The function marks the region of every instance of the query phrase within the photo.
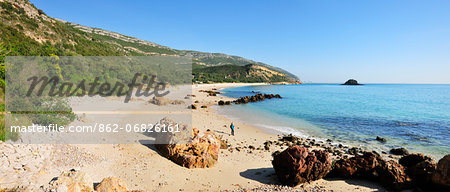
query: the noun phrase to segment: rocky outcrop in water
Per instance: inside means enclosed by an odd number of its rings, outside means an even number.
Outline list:
[[[393,148],[395,149],[391,149],[390,152],[391,153],[395,155],[408,155],[409,153],[410,152],[406,149],[404,148]]]
[[[383,143],[386,143],[387,140],[384,138],[378,136],[377,135],[376,140]]]
[[[352,79],[347,80],[344,84],[341,85],[362,85],[364,84],[359,84],[356,80]]]
[[[229,105],[232,103],[230,101],[226,101],[220,100],[218,103],[218,105]]]
[[[232,102],[236,103],[234,104],[239,104],[243,103],[256,102],[261,101],[265,99],[279,98],[281,99],[282,97],[278,94],[264,94],[260,93],[252,96],[248,96],[242,97]]]
[[[283,185],[291,186],[295,186],[301,183],[317,180],[323,178],[331,169],[331,162],[329,154],[325,151],[316,150],[310,151],[306,148],[298,146],[291,146],[284,151],[278,154],[274,155],[272,163],[278,178]]]

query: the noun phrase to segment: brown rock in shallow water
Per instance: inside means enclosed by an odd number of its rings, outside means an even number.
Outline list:
[[[298,146],[293,146],[288,148],[284,151],[278,154],[274,154],[274,158],[272,164],[278,177],[278,178],[283,185],[295,186],[301,183],[307,182],[320,179],[324,177],[331,169],[331,161],[328,153],[324,151],[314,150],[310,151],[306,148]]]
[[[259,93],[257,94],[252,96],[248,96],[242,97],[234,101],[232,101],[236,104],[247,103],[252,102],[256,102],[261,101],[265,99],[280,98],[280,99],[282,98],[279,94],[273,95],[275,94],[265,94]]]
[[[99,192],[126,192],[128,191],[126,183],[119,178],[115,177],[107,177],[109,178],[104,178],[96,188],[96,191]]]
[[[408,155],[409,153],[407,149],[403,148],[393,148],[395,149],[391,149],[390,152],[391,153],[395,155]]]
[[[49,189],[50,191],[54,191],[61,192],[59,191],[74,192],[89,192],[93,191],[93,183],[90,177],[86,175],[86,173],[72,169],[73,170],[63,172],[62,174],[55,179],[50,182],[50,185]]]
[[[442,188],[446,188],[448,192],[449,190],[450,192],[450,154],[449,154],[445,156],[438,162],[436,170],[433,174],[432,179],[433,183],[434,183],[441,186]]]
[[[376,140],[381,142],[384,143],[387,141],[386,139],[378,136],[377,135]]]

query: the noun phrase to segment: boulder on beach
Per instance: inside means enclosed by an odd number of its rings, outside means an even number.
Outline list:
[[[85,192],[89,192],[93,191],[93,182],[90,177],[86,175],[86,173],[72,169],[72,170],[68,171],[64,171],[61,175],[50,181],[49,191],[63,192],[70,191]]]
[[[360,84],[356,81],[358,80],[352,79],[347,80],[344,84],[341,85],[363,85],[361,84]]]
[[[391,189],[399,190],[406,189],[411,187],[411,178],[406,174],[405,169],[403,166],[396,162],[392,160],[390,160],[379,166],[378,165],[377,171],[379,175],[379,180],[382,185],[387,187]]]
[[[128,190],[126,183],[119,178],[115,177],[107,177],[109,178],[104,178],[100,183],[100,184],[96,186],[95,190],[97,191],[95,192],[127,192]]]
[[[438,163],[435,171],[433,174],[432,178],[432,182],[436,184],[447,191],[450,191],[450,154],[449,154],[440,159]]]
[[[409,188],[411,185],[411,178],[407,174],[404,167],[398,163],[392,160],[387,162],[382,159],[380,155],[372,152],[363,152],[363,155],[356,155],[349,159],[344,159],[338,160],[335,164],[334,168],[330,174],[331,177],[350,178],[360,178],[367,179],[380,182],[382,185],[387,187],[391,189],[400,190]]]
[[[323,178],[331,169],[331,161],[328,152],[321,150],[317,150],[309,151],[308,148],[302,147],[296,145],[288,148],[282,152],[274,155],[272,163],[278,178],[283,185],[291,186],[295,186],[301,183],[317,180]]]
[[[380,156],[374,153],[370,152],[363,152],[362,156],[357,154],[355,156],[349,159],[342,159],[337,161],[331,175],[337,177],[343,177],[345,178],[350,177],[354,177],[367,178],[372,179],[376,177],[375,171],[378,165],[384,162]]]
[[[399,160],[399,163],[406,167],[406,171],[408,175],[412,178],[413,182],[418,186],[429,186],[432,182],[432,176],[436,169],[436,164],[433,159],[422,154],[416,153],[415,154],[411,154],[403,157]]]
[[[185,134],[189,131],[180,131],[185,133],[183,134],[176,134],[168,132],[166,133],[159,133],[162,135],[167,135],[157,137],[156,142],[156,147],[163,155],[177,164],[189,168],[206,168],[214,166],[218,159],[219,150],[221,145],[220,139],[211,131],[209,130],[201,134],[197,129],[193,128],[193,132],[189,135]],[[185,141],[190,140],[190,143]]]

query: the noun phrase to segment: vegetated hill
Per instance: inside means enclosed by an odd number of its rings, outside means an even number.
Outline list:
[[[109,31],[80,25],[49,17],[42,10],[38,9],[31,3],[27,0],[0,0],[0,40],[2,43],[0,46],[4,51],[5,55],[33,55],[46,56],[50,55],[69,56],[79,55],[86,56],[118,56],[127,55],[131,56],[154,55],[167,55],[171,56],[192,55],[194,64],[203,66],[193,68],[194,77],[193,81],[200,80],[204,82],[209,81],[220,82],[229,81],[231,76],[235,81],[246,82],[278,82],[282,81],[294,83],[299,81],[298,77],[282,69],[236,56],[232,56],[220,53],[211,53],[173,49],[151,42]],[[220,70],[228,74],[221,74],[214,70],[222,68],[217,66],[234,65],[230,67],[226,71]],[[196,74],[203,74],[201,78],[194,75]],[[0,57],[0,62],[3,61],[4,57]],[[206,77],[217,77],[213,79],[209,79]],[[254,66],[261,66],[264,68],[259,68]]]
[[[195,81],[202,82],[212,81],[213,82],[289,82],[289,77],[282,73],[271,70],[264,66],[253,64],[248,64],[243,66],[233,65],[217,65],[208,67],[203,65],[196,64],[194,63],[192,69]]]

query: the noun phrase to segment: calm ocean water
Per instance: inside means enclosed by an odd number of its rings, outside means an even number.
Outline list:
[[[381,151],[387,151],[394,147],[405,147],[411,152],[420,152],[438,158],[450,153],[450,85],[415,85],[393,84],[369,84],[361,86],[345,86],[333,84],[304,84],[298,85],[257,86],[230,88],[223,90],[225,96],[237,98],[248,95],[253,95],[252,91],[264,93],[276,93],[281,95],[284,99],[275,99],[254,103],[221,107],[217,107],[217,112],[227,116],[234,120],[253,124],[269,131],[291,133],[302,136],[315,137],[321,139],[331,139],[335,142],[340,142],[351,145]],[[375,140],[376,136],[384,137],[388,140],[384,145]]]

